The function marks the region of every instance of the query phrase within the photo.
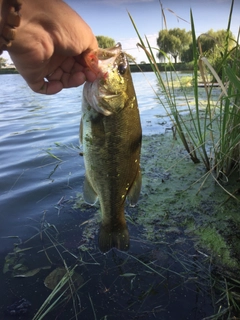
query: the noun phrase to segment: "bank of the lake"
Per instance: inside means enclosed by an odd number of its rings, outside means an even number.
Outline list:
[[[202,162],[194,164],[185,150],[179,138],[175,139],[169,130],[167,134],[143,137],[142,158],[143,182],[142,195],[139,202],[138,211],[135,217],[136,221],[144,227],[146,238],[152,241],[164,241],[165,236],[171,232],[178,234],[192,236],[197,248],[213,259],[214,265],[220,270],[231,271],[238,270],[238,275],[240,270],[240,203],[234,199],[216,183],[211,173],[208,174],[208,178],[206,180],[206,169]],[[223,185],[228,191],[233,193],[239,186],[239,180],[237,176],[233,176]],[[234,193],[239,201],[240,197]]]
[[[210,259],[213,266],[225,276],[233,275],[240,280],[240,202],[230,197],[228,193],[215,182],[212,174],[207,172],[203,163],[194,164],[186,151],[179,138],[175,139],[171,130],[164,134],[148,136],[143,136],[141,163],[143,182],[141,196],[136,208],[127,208],[131,217],[130,222],[142,227],[142,241],[146,240],[155,243],[163,242],[170,237],[179,239],[191,238],[197,250]],[[230,193],[235,191],[239,186],[239,179],[232,176],[224,186]],[[78,208],[85,208],[81,194],[77,200]]]
[[[130,66],[131,72],[135,73],[136,72],[152,72],[152,66],[148,63],[142,63],[140,64],[130,64]],[[174,69],[175,71],[179,71],[192,72],[193,68],[193,65],[190,63],[176,63],[178,64],[174,64]],[[173,70],[173,66],[169,64],[161,63],[159,63],[157,64],[160,71],[171,71]],[[16,74],[19,72],[15,69],[11,68],[0,68],[0,75],[3,74]]]
[[[188,72],[192,72],[193,70],[193,63],[188,63],[180,62],[175,64],[165,63],[157,63],[157,68],[158,66],[159,71],[171,71],[176,70],[174,71]],[[139,64],[130,64],[131,73],[132,72],[152,72],[152,67],[150,63],[141,63]]]
[[[9,74],[18,74],[19,73],[16,69],[12,68],[0,68],[0,75]]]

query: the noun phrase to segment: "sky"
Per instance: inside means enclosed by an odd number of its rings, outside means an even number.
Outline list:
[[[178,28],[189,30],[191,29],[190,23],[190,9],[192,9],[196,32],[197,36],[211,29],[216,30],[227,28],[229,14],[232,0],[137,0],[65,0],[65,2],[77,12],[89,25],[95,35],[101,35],[110,37],[122,44],[123,50],[132,55],[138,63],[147,60],[144,52],[136,46],[139,41],[136,33],[128,15],[130,13],[142,37],[147,37],[152,47],[156,47],[156,41],[159,31],[165,28],[162,17],[160,2],[161,3],[165,14],[167,25],[167,29]],[[240,0],[235,0],[231,28],[234,35],[237,36],[240,23]],[[3,57],[8,59],[8,55],[4,53]],[[174,13],[170,12],[170,8]]]

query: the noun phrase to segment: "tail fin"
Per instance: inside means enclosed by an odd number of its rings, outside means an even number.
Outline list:
[[[122,225],[119,226],[113,229],[110,225],[104,225],[102,224],[100,225],[98,242],[100,251],[104,253],[108,252],[111,249],[115,247],[119,250],[123,251],[127,251],[129,248],[130,242],[128,229],[126,224]]]

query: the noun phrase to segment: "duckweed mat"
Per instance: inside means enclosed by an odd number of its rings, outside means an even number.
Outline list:
[[[203,163],[194,164],[191,160],[181,143],[180,139],[175,139],[169,131],[167,134],[152,136],[144,136],[143,141],[141,162],[143,177],[142,195],[138,205],[137,211],[132,218],[137,223],[144,226],[144,235],[148,240],[155,241],[164,240],[167,234],[171,232],[178,232],[183,231],[185,235],[191,236],[194,240],[196,246],[212,257],[215,263],[220,267],[232,269],[232,270],[239,269],[240,264],[240,199],[238,191],[240,185],[240,181],[238,177],[230,177],[228,182],[221,182],[223,186],[229,193],[233,193],[238,200],[234,199],[216,182],[211,174],[207,173]]]

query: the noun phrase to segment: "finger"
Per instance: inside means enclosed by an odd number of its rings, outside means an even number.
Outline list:
[[[50,82],[54,81],[58,81],[62,82],[63,88],[67,88],[80,86],[81,85],[86,81],[86,77],[84,73],[80,71],[80,72],[69,73],[65,72],[60,68],[58,68],[54,73],[47,77],[47,80]]]
[[[57,80],[55,81],[60,81],[63,75],[63,71],[59,66],[55,71],[46,77],[46,78],[48,81],[52,81]]]
[[[85,76],[87,81],[92,82],[93,82],[98,78],[98,74],[97,74],[90,69],[89,68],[85,68],[77,62],[75,62],[72,68],[71,74],[72,72],[72,74],[77,73],[84,73]]]
[[[42,85],[39,90],[39,86],[36,90],[33,89],[34,91],[38,93],[50,95],[55,94],[59,92],[63,89],[63,85],[61,81],[59,81],[53,80],[55,81],[48,81],[50,82],[44,81],[43,85]]]
[[[75,59],[73,57],[69,57],[67,58],[62,62],[60,66],[63,71],[66,72],[70,73],[73,69],[75,63]]]
[[[95,80],[95,76],[93,75],[91,71],[89,74],[85,74],[84,68],[73,60],[74,59],[67,59],[63,64],[54,71],[51,75],[47,76],[48,81],[54,81],[54,80],[63,82],[62,83],[64,88],[75,87],[82,85],[86,80],[86,79],[91,81],[91,79]]]
[[[81,72],[77,72],[73,74],[71,74],[63,73],[61,79],[59,80],[47,80],[49,81],[44,80],[40,82],[32,84],[33,83],[28,83],[29,87],[34,91],[38,93],[45,94],[49,95],[58,93],[59,92],[64,88],[78,87],[79,86],[85,83],[86,79],[85,73]]]
[[[83,69],[82,67],[78,66],[76,66],[76,63],[74,59],[70,57],[71,58],[66,58],[51,74],[45,77],[50,81],[53,80],[58,80],[60,81],[65,73],[69,74],[73,73],[77,71],[82,71]]]
[[[60,92],[63,88],[63,85],[61,81],[46,81],[44,78],[43,80],[35,83],[29,83],[28,81],[28,86],[35,92],[37,93],[50,95],[53,94]]]
[[[64,88],[77,87],[81,85],[86,81],[86,77],[84,73],[82,72],[78,72],[71,74],[63,73],[61,80]]]
[[[98,77],[98,75],[95,75],[97,74],[89,69],[85,69],[84,73],[86,77],[86,80],[90,82],[94,82]]]

